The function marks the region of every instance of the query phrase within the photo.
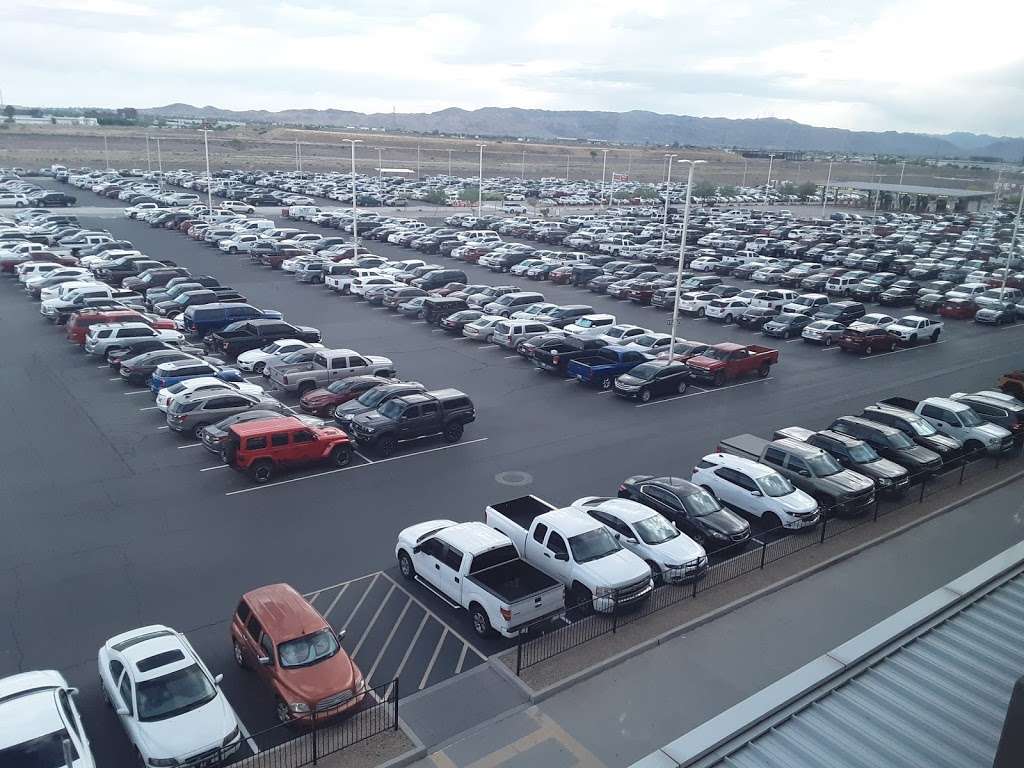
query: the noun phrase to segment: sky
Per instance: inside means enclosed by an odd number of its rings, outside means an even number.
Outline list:
[[[344,3],[258,0],[0,0],[0,87],[7,102],[29,106],[153,107],[178,102],[232,109],[336,108],[367,112],[428,112],[448,108],[506,107],[622,111],[638,109],[662,113],[737,118],[779,117],[819,126],[938,133],[960,130],[1003,136],[1024,136],[1024,2],[1020,0],[837,0],[518,0],[508,3],[468,3],[462,0],[348,0]]]

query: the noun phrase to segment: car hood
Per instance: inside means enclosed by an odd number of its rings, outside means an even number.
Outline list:
[[[608,556],[593,561],[582,563],[577,563],[577,567],[588,576],[590,581],[596,586],[621,587],[639,580],[650,573],[649,566],[635,554],[623,549]]]
[[[818,506],[817,502],[808,494],[798,489],[794,489],[792,493],[779,497],[774,497],[772,500],[780,506],[787,512],[791,514],[806,513],[811,513],[817,510]],[[873,484],[863,478],[861,479],[869,485],[866,487],[873,487]]]
[[[990,440],[1001,440],[1011,435],[1011,433],[1006,429],[996,424],[986,423],[974,428],[972,428],[980,432]]]
[[[300,401],[306,403],[325,403],[342,396],[331,392],[325,388],[318,388],[308,392],[300,398]]]
[[[335,411],[336,416],[343,416],[353,417],[358,415],[367,413],[373,409],[360,403],[354,399],[338,406]]]
[[[642,386],[649,383],[648,381],[629,374],[623,374],[618,377],[617,382],[620,384],[627,386]]]
[[[139,723],[139,733],[146,753],[156,757],[184,757],[203,750],[221,746],[223,739],[238,725],[235,715],[222,692],[218,689],[216,697],[206,704],[179,716],[157,721]]]
[[[302,667],[278,670],[277,680],[280,687],[280,691],[289,702],[302,701],[313,707],[321,700],[337,693],[352,689],[361,673],[345,652],[340,650],[333,657],[307,667]]]
[[[962,443],[958,440],[942,434],[933,434],[935,435],[923,436],[917,438],[925,448],[941,453],[958,450],[962,448]]]
[[[882,458],[877,459],[877,460],[858,465],[857,472],[863,471],[873,477],[893,479],[901,478],[907,475],[908,471],[895,462]]]
[[[843,470],[835,474],[821,478],[817,478],[820,484],[831,488],[840,493],[849,494],[853,494],[865,491],[873,487],[873,483],[862,475],[852,470]]]
[[[375,410],[371,410],[353,417],[353,422],[361,426],[378,427],[390,425],[392,421],[386,417],[382,416]]]
[[[726,362],[702,355],[697,355],[686,360],[686,365],[707,370],[711,370],[724,367]]]
[[[706,556],[704,548],[682,533],[673,539],[656,545],[648,545],[652,551],[657,553],[663,558],[663,562],[670,564],[684,564]]]

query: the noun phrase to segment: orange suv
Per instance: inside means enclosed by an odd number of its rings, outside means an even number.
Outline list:
[[[340,715],[358,709],[368,689],[361,672],[339,643],[345,632],[335,633],[329,623],[289,584],[276,584],[258,588],[243,595],[232,619],[231,629],[234,657],[240,667],[254,669],[274,693],[277,718],[282,722],[302,723]]]

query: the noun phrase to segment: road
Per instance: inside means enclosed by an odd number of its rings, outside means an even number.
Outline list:
[[[480,519],[487,503],[529,492],[562,504],[587,494],[613,494],[619,479],[640,473],[688,475],[694,462],[721,437],[740,432],[764,433],[796,423],[817,429],[882,397],[898,394],[913,397],[990,386],[999,373],[1018,365],[1023,326],[1000,330],[956,323],[943,342],[867,359],[802,344],[781,344],[781,361],[769,378],[718,390],[701,388],[642,407],[542,374],[501,348],[465,341],[249,263],[168,232],[116,217],[82,217],[85,225],[106,228],[155,257],[215,275],[264,307],[281,310],[289,320],[319,327],[330,344],[392,357],[400,374],[434,387],[455,386],[472,396],[479,416],[458,445],[427,440],[385,461],[361,460],[343,472],[306,471],[287,476],[282,483],[256,488],[190,441],[167,433],[149,395],[109,380],[113,374],[69,345],[8,280],[0,288],[0,317],[8,339],[0,399],[8,437],[0,451],[5,534],[0,544],[1,675],[34,668],[59,668],[81,689],[87,727],[100,758],[118,765],[128,745],[113,717],[102,710],[96,686],[95,651],[108,636],[132,627],[161,622],[187,632],[211,668],[226,673],[225,690],[251,732],[272,725],[272,702],[251,677],[232,668],[227,620],[242,591],[282,580],[309,594],[384,571],[394,583],[393,544],[399,528],[428,518]],[[382,612],[352,619],[376,639],[363,644],[357,657],[365,669],[381,657],[374,683],[396,668],[395,649],[414,647],[403,673],[402,691],[416,690],[454,672],[466,647],[462,669],[499,646],[470,643],[468,623],[416,587],[399,584],[385,597],[375,592],[363,605],[384,599]],[[639,325],[666,330],[669,315],[566,287],[536,284],[552,302],[589,303]],[[744,330],[683,318],[680,335],[706,341],[757,339]],[[466,270],[475,281],[501,283],[508,279],[471,265]],[[413,257],[404,249],[372,242],[370,249],[387,257]],[[434,614],[415,638],[415,616]],[[331,621],[340,626],[351,616],[331,611]],[[402,625],[386,648],[390,622]],[[354,631],[345,642],[351,651],[361,634]],[[383,575],[374,588],[392,590]]]

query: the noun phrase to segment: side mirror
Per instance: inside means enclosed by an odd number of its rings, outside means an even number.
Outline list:
[[[343,641],[347,633],[347,630],[343,629],[338,632],[337,635],[339,641]]]
[[[224,676],[223,674],[217,674],[214,678],[213,680],[214,684],[219,686],[223,680]]]
[[[270,666],[272,662],[271,658],[268,656],[259,656],[258,661],[259,665],[264,666]]]
[[[130,714],[128,708],[123,705],[118,705],[115,710],[116,714],[120,716],[126,716]]]
[[[626,542],[630,544],[637,544],[638,542],[637,538],[631,537],[626,537]]]
[[[78,696],[79,694],[79,689],[75,687],[71,687],[67,689],[66,690],[67,694],[71,696]]]
[[[569,561],[569,557],[568,553],[556,553],[554,557],[557,560],[567,562]]]
[[[756,490],[752,490],[751,492],[750,490],[750,495],[756,497],[762,497],[763,494],[760,491]]]

